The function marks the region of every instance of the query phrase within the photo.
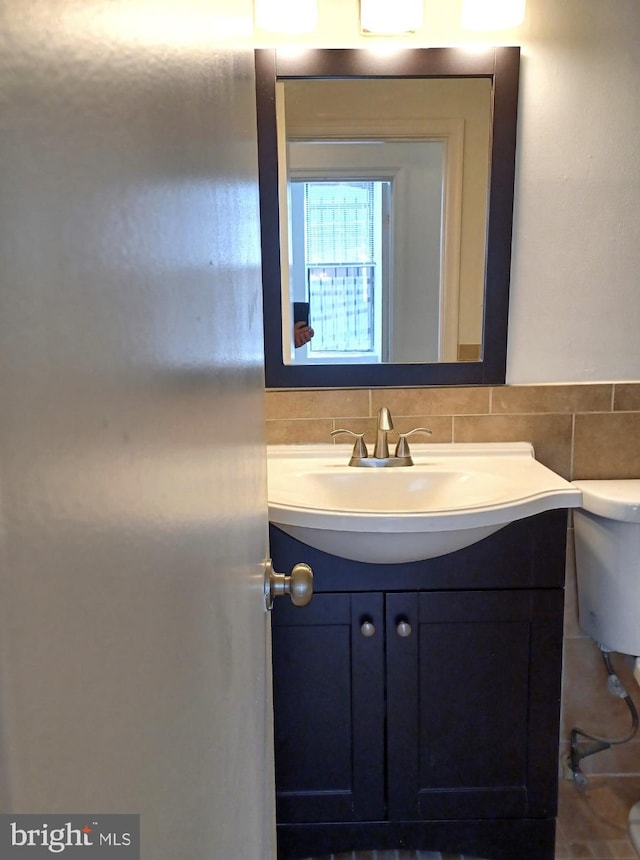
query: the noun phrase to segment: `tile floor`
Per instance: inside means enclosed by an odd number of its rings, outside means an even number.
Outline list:
[[[640,777],[601,777],[591,776],[587,785],[582,787],[571,781],[560,780],[559,809],[556,845],[556,860],[628,860],[636,860],[637,856],[627,836],[627,822],[629,810],[640,798]]]
[[[640,777],[600,777],[592,776],[586,786],[580,786],[573,781],[561,780],[559,787],[559,810],[557,830],[556,860],[636,860],[637,856],[627,837],[627,818],[630,807],[640,799]],[[411,852],[398,850],[341,854],[317,860],[474,860],[470,857],[425,851]]]

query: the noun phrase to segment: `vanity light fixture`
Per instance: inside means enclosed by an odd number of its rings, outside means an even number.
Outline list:
[[[287,34],[313,32],[317,25],[317,0],[255,0],[255,24],[258,29],[275,33],[289,33]]]
[[[420,28],[423,22],[424,0],[360,0],[360,23],[362,34],[396,35],[413,32]]]
[[[462,0],[461,24],[463,28],[471,30],[492,30],[508,29],[520,25],[524,20],[526,0]]]

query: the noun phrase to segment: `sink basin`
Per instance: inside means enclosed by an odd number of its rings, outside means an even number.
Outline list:
[[[436,557],[465,547],[495,532],[508,523],[550,509],[580,506],[581,492],[535,459],[530,443],[450,443],[411,446],[415,466],[386,469],[348,467],[350,448],[336,445],[276,446],[268,447],[268,496],[270,521],[286,533],[313,547],[345,558],[373,563],[396,563]]]

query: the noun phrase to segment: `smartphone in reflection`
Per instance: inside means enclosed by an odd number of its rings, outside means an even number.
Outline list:
[[[303,322],[307,325],[309,325],[309,302],[293,302],[294,324],[298,322]]]

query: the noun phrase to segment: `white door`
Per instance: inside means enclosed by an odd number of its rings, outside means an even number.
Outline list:
[[[274,832],[270,688],[261,562],[267,551],[259,236],[252,52],[207,49],[194,22],[203,7],[197,0],[166,4],[88,0],[3,2],[0,58],[3,101],[0,146],[0,752],[0,811],[15,813],[140,813],[143,860],[269,860]]]

